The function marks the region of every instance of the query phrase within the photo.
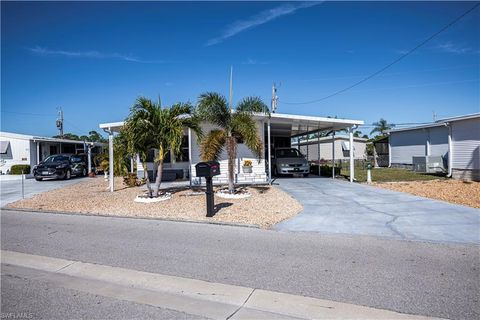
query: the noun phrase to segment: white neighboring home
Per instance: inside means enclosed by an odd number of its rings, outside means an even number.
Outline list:
[[[393,167],[412,167],[412,158],[415,156],[438,156],[442,157],[444,166],[448,171],[448,175],[454,178],[466,180],[480,181],[480,113],[466,115],[443,119],[437,121],[430,124],[408,128],[395,129],[389,131],[389,164]]]
[[[353,130],[364,123],[363,121],[312,116],[273,113],[269,115],[256,112],[253,116],[256,121],[259,135],[262,139],[263,145],[262,159],[258,161],[249,149],[242,143],[238,143],[235,171],[235,178],[237,183],[265,183],[271,181],[272,169],[266,159],[270,159],[273,155],[273,149],[280,147],[291,147],[292,138],[323,131],[330,131],[349,130],[349,141],[353,142]],[[183,177],[189,177],[191,184],[201,183],[201,179],[195,176],[195,164],[201,161],[199,145],[196,136],[192,134],[191,130],[185,129],[184,141],[182,155],[171,155],[165,164],[165,172],[183,170]],[[113,139],[114,133],[119,132],[124,124],[123,122],[102,123],[98,126],[109,134],[110,167],[113,167]],[[225,150],[220,157],[220,167],[221,175],[214,177],[213,182],[221,184],[227,183],[227,156]],[[252,173],[243,172],[242,165],[244,160],[252,160]],[[137,159],[137,174],[142,177],[144,169]],[[203,131],[207,132],[214,127],[205,122],[202,126]],[[110,170],[110,191],[114,191],[112,170]],[[353,182],[353,153],[350,159],[352,176],[350,181]],[[149,161],[147,171],[153,170],[153,163]],[[152,154],[149,159],[154,159]]]
[[[43,160],[50,155],[59,153],[72,154],[87,153],[89,145],[92,154],[100,153],[102,147],[106,144],[97,142],[88,142],[64,139],[60,139],[48,137],[43,137],[28,135],[6,132],[0,132],[0,174],[8,174],[12,165],[29,165],[32,167]]]
[[[349,137],[345,135],[337,135],[333,136],[330,136],[298,141],[292,141],[292,147],[297,148],[306,157],[309,162],[317,162],[322,159],[325,160],[333,160],[344,161],[349,159],[350,149],[350,144]],[[353,155],[354,159],[366,159],[366,146],[368,139],[359,137],[353,137]],[[335,143],[333,143],[333,139],[335,139]]]

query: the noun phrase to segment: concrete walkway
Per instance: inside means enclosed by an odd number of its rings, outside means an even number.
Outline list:
[[[285,178],[274,181],[285,191],[302,203],[304,210],[297,216],[277,224],[275,228],[282,231],[298,231],[379,236],[400,239],[433,241],[442,242],[480,243],[480,210],[473,208],[448,203],[356,183],[350,183],[343,180],[334,180],[326,178]]]

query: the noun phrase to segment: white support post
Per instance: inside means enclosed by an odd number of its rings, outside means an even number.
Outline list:
[[[318,147],[317,145],[318,151],[318,176],[320,176],[320,162],[321,158],[320,143],[320,129],[317,133],[317,141]]]
[[[448,177],[452,177],[453,173],[453,153],[452,134],[452,125],[450,124],[446,124],[448,127]]]
[[[109,184],[110,192],[114,192],[114,162],[113,137],[113,131],[109,130]]]
[[[130,156],[130,164],[131,168],[130,173],[134,173],[134,157],[132,156]]]
[[[350,162],[349,160],[350,170],[350,182],[353,182],[354,180],[354,155],[353,136],[353,127],[350,127],[349,130],[349,156]]]
[[[271,163],[272,159],[271,154],[271,128],[270,119],[268,119],[267,126],[267,136],[268,150],[268,175],[269,183],[271,183]]]
[[[192,173],[193,175],[192,168],[192,139],[191,128],[188,128],[188,146],[189,164],[189,170],[188,168],[189,173],[190,187],[192,186]]]
[[[391,137],[389,134],[388,145],[388,153],[389,161],[388,166],[390,169],[392,162],[392,154],[391,141]]]
[[[39,164],[41,160],[40,159],[40,143],[38,140],[36,143],[36,154],[37,158],[36,160],[36,164]]]
[[[89,145],[87,145],[87,149],[88,161],[88,173],[90,174],[92,172],[92,168],[91,153],[91,146]]]
[[[335,131],[333,131],[332,138],[332,179],[335,179]]]

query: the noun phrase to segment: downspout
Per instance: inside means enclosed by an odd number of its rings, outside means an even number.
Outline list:
[[[450,123],[447,122],[443,124],[448,128],[448,172],[447,177],[451,178],[453,174],[453,153],[452,134],[452,127]]]

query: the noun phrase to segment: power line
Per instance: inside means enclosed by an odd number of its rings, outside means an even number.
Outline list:
[[[333,93],[322,98],[304,102],[282,102],[288,104],[308,104],[318,102],[325,100],[342,93],[355,87],[367,81],[381,73],[402,60],[411,54],[437,36],[449,28],[467,15],[478,7],[480,4],[479,2],[459,16],[448,24],[416,46],[401,56],[377,71],[357,82],[347,87],[337,91]]]
[[[33,113],[17,112],[5,110],[1,110],[1,113],[16,114],[23,115],[40,116],[52,117],[56,117],[56,115],[50,114],[41,114]]]

